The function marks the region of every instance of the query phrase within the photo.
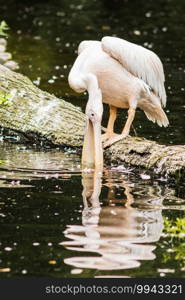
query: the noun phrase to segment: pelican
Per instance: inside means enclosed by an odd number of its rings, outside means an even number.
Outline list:
[[[68,77],[68,81],[71,88],[79,93],[86,91],[90,94],[86,108],[87,123],[82,157],[82,161],[86,164],[90,165],[94,164],[101,167],[103,163],[103,154],[101,143],[101,139],[104,143],[104,147],[107,147],[129,135],[131,125],[134,119],[137,107],[143,110],[147,118],[160,126],[168,127],[169,121],[162,107],[166,107],[166,94],[164,84],[165,79],[162,62],[154,52],[143,47],[119,38],[106,36],[100,41],[83,41],[79,44],[78,51],[78,56],[71,69]],[[121,134],[114,133],[114,125],[117,113],[117,108],[128,109],[128,117],[121,133]],[[110,109],[110,113],[106,131],[101,137],[101,123],[103,111],[103,107],[102,102],[108,104]]]

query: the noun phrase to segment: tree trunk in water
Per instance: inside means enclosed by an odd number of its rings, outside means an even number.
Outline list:
[[[78,108],[67,102],[39,89],[26,77],[18,73],[16,73],[0,65],[0,95],[7,94],[14,94],[12,101],[12,105],[8,106],[0,105],[0,127],[10,129],[23,136],[32,143],[41,142],[48,143],[54,146],[82,147],[85,124],[85,116]],[[129,137],[124,140],[120,141],[104,151],[105,162],[112,162],[116,164],[125,163],[134,167],[141,167],[163,175],[167,175],[172,178],[178,180],[182,180],[185,173],[185,146],[170,146],[160,145],[153,141],[147,140],[143,138],[133,137]]]
[[[77,147],[82,145],[85,122],[85,116],[78,108],[69,103],[55,97],[55,96],[41,90],[37,87],[26,77],[18,73],[11,71],[0,64],[0,95],[9,94],[14,94],[12,101],[12,105],[8,106],[0,105],[0,127],[7,128],[14,130],[23,134],[28,140],[35,141],[35,140],[47,142],[54,145],[64,145]]]
[[[135,137],[128,137],[120,142],[113,145],[105,151],[105,156],[106,160],[119,163],[123,162],[131,166],[144,168],[152,171],[156,174],[166,175],[178,181],[178,179],[183,179],[183,175],[185,174],[185,146],[181,145],[167,146],[158,144],[158,143],[143,138]]]

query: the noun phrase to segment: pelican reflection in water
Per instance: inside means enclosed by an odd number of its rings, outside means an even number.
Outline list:
[[[65,263],[77,268],[88,268],[102,270],[117,270],[140,267],[140,260],[151,260],[155,259],[155,255],[153,251],[156,247],[150,243],[158,241],[161,235],[163,228],[163,221],[160,206],[161,199],[151,196],[153,203],[152,207],[147,206],[145,198],[145,206],[142,208],[135,208],[131,206],[134,200],[129,184],[124,179],[122,183],[126,200],[125,205],[117,206],[115,196],[115,187],[111,182],[111,178],[107,185],[109,186],[108,199],[109,205],[100,207],[99,198],[101,187],[101,177],[97,171],[93,173],[83,173],[83,177],[82,181],[83,187],[83,196],[84,208],[82,214],[82,225],[69,225],[64,233],[66,238],[70,240],[61,243],[68,249],[83,252],[88,252],[87,256],[76,256],[64,259]],[[88,256],[90,253],[96,254],[93,256]],[[147,200],[151,200],[149,196]],[[155,207],[155,200],[157,204]]]
[[[166,94],[164,84],[165,78],[162,64],[159,58],[154,52],[143,47],[115,37],[105,37],[100,41],[85,41],[81,42],[78,48],[78,56],[69,74],[68,80],[71,88],[80,93],[88,90],[89,97],[86,109],[87,123],[83,150],[82,161],[83,165],[89,167],[95,166],[97,168],[102,169],[103,163],[103,152],[101,142],[101,123],[103,111],[102,101],[110,106],[110,114],[107,128],[105,133],[102,137],[105,147],[128,136],[130,131],[130,128],[135,116],[136,109],[139,108],[144,111],[147,118],[160,126],[168,126],[168,119],[162,107],[166,106]],[[121,134],[114,133],[114,125],[117,113],[117,108],[123,108],[128,110],[128,118],[122,131]]]

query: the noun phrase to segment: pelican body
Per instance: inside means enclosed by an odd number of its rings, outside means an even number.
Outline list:
[[[94,118],[92,122],[96,125],[96,129],[94,141],[96,141],[94,145],[96,152],[100,154],[98,160],[102,155],[100,148],[102,146],[96,144],[99,137],[100,128],[103,109],[101,105],[102,101],[110,106],[110,114],[107,128],[105,134],[101,135],[105,147],[129,135],[131,125],[134,119],[137,107],[143,110],[148,119],[156,123],[160,126],[168,126],[168,119],[162,107],[166,106],[166,94],[164,84],[164,73],[162,64],[158,56],[153,52],[141,46],[134,44],[122,39],[114,37],[105,37],[100,41],[85,41],[81,42],[78,48],[78,56],[69,74],[68,80],[71,88],[80,93],[88,90],[89,98],[86,109],[87,119],[91,118],[91,112]],[[128,117],[121,134],[115,134],[113,130],[117,112],[117,108],[128,109]],[[85,145],[82,159],[88,160],[90,146]]]

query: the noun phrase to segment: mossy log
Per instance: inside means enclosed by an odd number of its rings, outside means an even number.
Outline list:
[[[105,151],[105,159],[114,162],[119,163],[123,162],[131,166],[144,168],[152,171],[156,174],[159,174],[167,177],[167,178],[171,177],[177,181],[183,179],[183,175],[185,174],[185,146],[181,145],[177,145],[171,146],[161,145],[153,141],[142,138],[136,137],[127,137],[126,139],[119,142],[113,145]]]
[[[0,127],[7,128],[13,130],[23,135],[27,139],[35,142],[40,141],[55,145],[64,145],[77,147],[82,145],[85,122],[85,116],[78,108],[67,102],[39,89],[26,77],[18,73],[11,71],[7,68],[1,65],[0,66],[0,95],[10,94],[12,104],[8,106],[4,105],[0,105]]]
[[[12,105],[8,106],[0,105],[0,127],[10,129],[23,136],[33,143],[43,141],[55,146],[81,147],[83,142],[83,137],[85,125],[85,116],[78,108],[67,102],[39,89],[26,77],[18,73],[16,73],[0,65],[0,94],[12,94]],[[185,172],[185,146],[181,145],[177,146],[171,146],[161,145],[153,141],[147,140],[143,138],[133,137],[129,137],[124,140],[120,141],[104,151],[105,162],[112,162],[116,164],[123,163],[136,167],[141,167],[159,174],[166,175],[172,178],[179,180],[183,179],[183,175]]]

